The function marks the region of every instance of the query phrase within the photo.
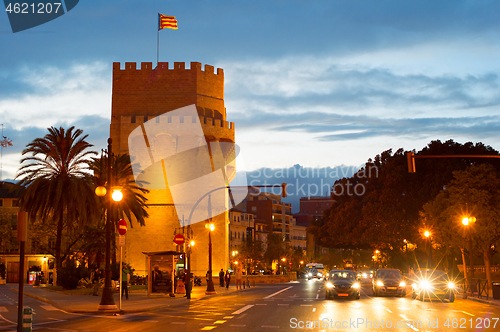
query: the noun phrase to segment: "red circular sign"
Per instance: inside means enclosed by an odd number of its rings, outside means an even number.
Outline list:
[[[117,225],[119,235],[125,235],[127,231],[127,224],[125,220],[124,219],[120,219]]]
[[[185,237],[181,234],[177,234],[177,236],[176,234],[173,241],[178,245],[180,245],[184,244],[185,240]]]

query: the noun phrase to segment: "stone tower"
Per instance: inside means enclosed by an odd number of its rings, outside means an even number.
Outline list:
[[[205,65],[203,70],[201,63],[191,62],[189,70],[185,67],[185,63],[174,63],[173,68],[169,68],[169,64],[161,61],[155,69],[150,62],[141,62],[141,68],[137,70],[136,63],[127,62],[122,70],[119,63],[113,63],[112,109],[110,135],[113,141],[113,153],[118,154],[129,153],[128,139],[131,132],[148,121],[174,110],[195,104],[206,142],[235,142],[234,124],[226,121],[226,112],[224,104],[224,71],[218,68],[215,73],[213,66]],[[177,250],[173,242],[174,230],[182,226],[182,220],[188,216],[178,216],[167,186],[167,190],[154,189],[147,195],[150,215],[143,228],[133,221],[127,232],[124,253],[124,261],[129,262],[139,275],[147,275],[147,260],[144,252]],[[213,218],[215,229],[212,234],[213,258],[212,269],[215,276],[221,268],[227,269],[229,256],[228,247],[228,213],[225,212]],[[196,275],[204,275],[208,269],[208,232],[203,221],[191,226],[196,243],[192,252],[192,272]],[[175,147],[177,137],[171,137],[169,142]]]

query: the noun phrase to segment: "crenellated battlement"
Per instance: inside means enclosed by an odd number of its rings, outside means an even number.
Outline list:
[[[202,72],[206,74],[210,74],[224,77],[224,72],[222,68],[217,68],[217,72],[215,74],[215,67],[211,65],[205,64],[203,71],[202,64],[198,62],[190,62],[190,68],[186,68],[186,63],[182,62],[174,62],[173,68],[169,68],[169,62],[159,62],[155,68],[152,62],[140,62],[140,68],[137,68],[137,63],[133,62],[125,62],[122,70],[120,62],[113,62],[113,75],[117,71],[166,71],[164,70],[177,72],[182,71],[193,71]]]

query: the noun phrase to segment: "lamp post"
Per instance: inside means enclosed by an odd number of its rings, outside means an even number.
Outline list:
[[[432,256],[432,244],[431,235],[432,235],[430,231],[427,230],[423,232],[426,239],[426,245],[428,245],[428,251],[427,268],[432,267],[433,263]]]
[[[473,246],[472,235],[471,224],[475,222],[477,218],[473,217],[464,217],[462,220],[463,225],[468,229],[468,242],[469,250],[470,270],[470,277],[474,279],[474,274],[473,253]],[[464,271],[466,271],[465,260],[464,261]]]
[[[208,295],[212,294],[216,294],[216,292],[214,288],[212,277],[212,249],[211,234],[215,227],[214,223],[212,222],[210,217],[210,221],[205,224],[205,226],[208,230],[209,240],[209,261],[208,278],[206,294]]]
[[[114,302],[113,291],[111,285],[111,268],[110,264],[111,254],[111,239],[112,227],[113,227],[111,219],[112,209],[112,203],[113,199],[121,200],[120,194],[116,194],[112,197],[113,194],[112,189],[112,169],[111,164],[112,160],[112,139],[108,137],[107,158],[107,180],[106,189],[102,186],[97,187],[95,191],[97,196],[103,196],[108,195],[108,204],[106,216],[106,230],[105,237],[106,235],[105,268],[105,283],[100,303],[98,306],[98,310],[108,311],[111,310],[116,310],[117,308]]]
[[[405,250],[405,258],[406,264],[408,268],[408,271],[410,271],[410,269],[408,261],[408,243],[406,239],[404,239],[403,242],[404,242]]]

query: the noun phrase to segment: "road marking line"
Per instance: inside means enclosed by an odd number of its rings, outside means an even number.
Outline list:
[[[268,296],[264,297],[264,299],[268,299],[275,296],[276,295],[277,295],[291,288],[293,288],[293,286],[290,286],[290,287],[283,289]]]
[[[463,313],[471,316],[475,316],[476,315],[463,311],[462,310]]]
[[[409,321],[407,322],[405,322],[405,327],[409,327],[415,331],[419,332],[417,331],[420,331],[414,327],[410,322],[412,322],[411,320],[407,318],[404,314],[400,314],[400,318],[401,316],[405,321]]]
[[[223,324],[227,321],[225,320],[218,320],[213,323],[214,324]]]
[[[217,327],[215,326],[207,326],[201,329],[202,330],[211,330]]]
[[[223,319],[230,319],[234,317],[235,316],[227,316],[223,317]]]
[[[41,305],[39,306],[45,310],[50,311],[60,310],[51,305]]]
[[[255,305],[246,305],[246,306],[232,313],[232,315],[235,315],[240,314],[245,311],[249,309]]]
[[[389,313],[393,313],[390,309],[386,308],[386,309]]]
[[[11,321],[5,318],[1,315],[0,314],[0,319],[1,319],[7,322],[12,324],[17,325],[17,323]]]

